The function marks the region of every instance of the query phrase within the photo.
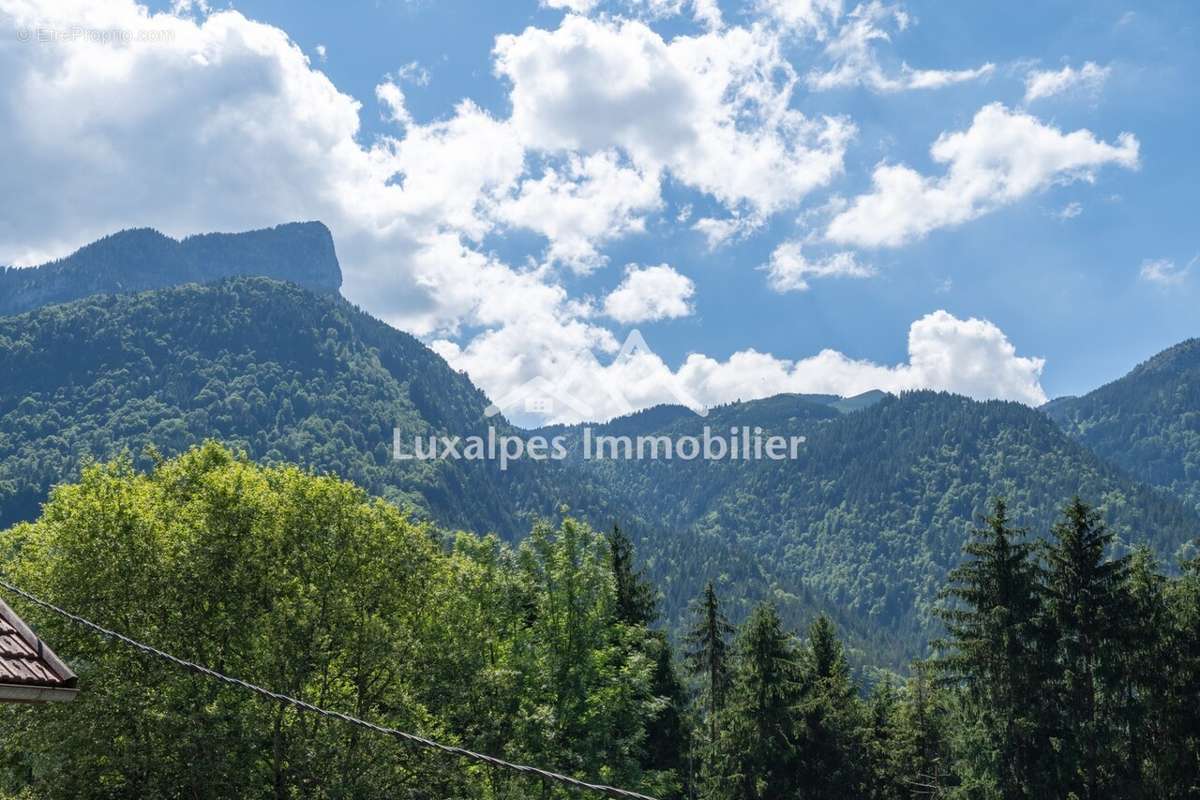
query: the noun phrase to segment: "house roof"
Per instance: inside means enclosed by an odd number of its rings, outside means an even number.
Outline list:
[[[0,599],[0,702],[39,702],[72,700],[77,692],[75,675],[4,601]]]

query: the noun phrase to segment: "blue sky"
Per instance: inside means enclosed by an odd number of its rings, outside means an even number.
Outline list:
[[[0,226],[0,259],[27,264],[83,243],[74,239],[115,226],[151,224],[177,236],[211,228],[238,229],[312,215],[330,222],[347,266],[347,295],[389,321],[418,334],[495,396],[504,396],[530,378],[569,371],[580,347],[604,366],[630,328],[641,329],[672,380],[682,380],[707,403],[781,390],[857,390],[879,375],[885,389],[923,386],[1023,400],[1083,392],[1120,375],[1154,352],[1196,334],[1200,246],[1191,196],[1200,176],[1197,88],[1199,7],[1192,3],[878,4],[772,1],[721,3],[719,25],[692,2],[551,0],[587,14],[525,2],[353,2],[337,4],[242,0],[222,7],[181,9],[152,3],[153,17],[114,1],[107,17],[81,9],[42,11],[49,25],[136,26],[178,30],[172,55],[149,49],[126,74],[94,67],[117,56],[76,47],[0,47],[0,58],[31,76],[91,58],[92,71],[129,85],[90,87],[89,96],[117,93],[127,117],[52,98],[36,114],[136,159],[138,137],[158,142],[194,185],[106,206],[72,203],[61,226]],[[619,128],[610,120],[634,106],[599,107],[595,137],[546,86],[562,76],[582,94],[622,81],[571,58],[634,42],[666,52],[708,35],[710,57],[738,59],[736,30],[773,52],[761,86],[807,125],[834,118],[843,131],[832,175],[778,190],[810,165],[803,156],[745,176],[718,155],[678,154],[661,138],[694,130],[653,109]],[[557,207],[511,205],[550,170],[575,192],[586,182],[569,164],[599,154],[642,195],[587,241],[586,266],[553,260],[542,218]],[[850,211],[876,193],[872,178],[880,164],[903,169],[925,188],[882,217]],[[350,173],[375,155],[393,175],[352,185],[329,165],[341,163],[347,97],[359,102]],[[470,197],[453,198],[464,176],[441,167],[493,146],[509,165],[480,164],[500,177]],[[735,117],[733,137],[768,133],[788,144],[821,147],[756,106]],[[280,159],[248,188],[222,173],[220,146],[253,164]],[[622,377],[635,407],[663,398],[653,369]],[[783,290],[764,267],[786,252],[801,253],[800,283]],[[966,133],[959,182],[943,182],[956,161],[930,155],[935,140]],[[695,224],[702,218],[744,221],[741,232],[713,247]],[[253,21],[277,30],[287,42],[249,45],[228,34]],[[147,74],[166,63],[172,94],[192,95],[181,115]],[[67,179],[81,195],[110,175],[90,164]],[[229,140],[193,137],[234,116],[247,116]],[[875,33],[851,60],[837,55],[866,21]],[[656,103],[669,104],[691,84],[654,87]],[[463,265],[441,274],[435,261],[452,253]],[[311,75],[325,75],[337,97],[312,86]],[[572,24],[578,49],[557,51]],[[503,69],[497,36],[513,35]],[[396,87],[400,105],[383,100],[380,85]],[[11,25],[30,25],[29,13],[7,12]],[[311,116],[330,120],[303,139]],[[261,130],[268,155],[248,149]],[[308,58],[304,68],[285,51],[293,46]],[[921,74],[934,88],[901,85]],[[29,204],[49,214],[59,199]],[[184,68],[204,52],[205,70]],[[512,321],[536,306],[537,320]],[[1028,89],[1042,72],[1042,97]],[[841,355],[808,363],[824,349]],[[746,353],[774,361],[747,365]]]

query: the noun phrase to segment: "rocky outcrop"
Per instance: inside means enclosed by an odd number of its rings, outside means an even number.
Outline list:
[[[314,291],[337,293],[343,281],[330,230],[321,222],[297,222],[260,230],[233,234],[215,233],[192,236],[178,241],[151,229],[126,230],[103,238],[58,261],[32,268],[0,269],[0,316],[11,315],[96,294],[135,292],[189,283],[203,283],[235,276],[259,276],[288,281]]]

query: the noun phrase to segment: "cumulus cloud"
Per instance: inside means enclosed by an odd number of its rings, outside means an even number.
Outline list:
[[[537,232],[550,240],[546,258],[552,263],[562,263],[579,272],[588,272],[604,264],[606,260],[597,249],[603,242],[645,229],[645,214],[661,208],[660,177],[657,172],[623,165],[616,151],[603,151],[583,157],[571,154],[562,169],[548,168],[540,178],[523,180],[515,195],[500,201],[497,208],[497,218],[510,224]]]
[[[642,170],[666,170],[680,183],[709,194],[730,207],[747,206],[759,213],[771,213],[797,204],[809,192],[828,183],[842,171],[845,148],[855,129],[847,119],[831,117],[810,120],[791,106],[795,72],[779,52],[778,41],[762,28],[732,28],[697,36],[679,36],[668,42],[640,21],[598,20],[569,15],[555,31],[529,28],[520,34],[499,36],[495,49],[497,72],[511,82],[512,125],[526,143],[541,150],[595,152],[617,147]]]
[[[968,130],[941,135],[930,149],[933,160],[948,167],[944,176],[927,178],[908,166],[883,164],[874,169],[872,191],[856,198],[828,224],[827,237],[835,242],[866,247],[898,246],[920,238],[935,229],[957,225],[1014,202],[1053,183],[1093,180],[1098,167],[1111,164],[1130,169],[1138,167],[1139,143],[1131,133],[1121,133],[1113,145],[1100,140],[1084,128],[1067,134],[1025,113],[1010,110],[997,102],[980,109]]]
[[[1177,285],[1185,281],[1196,263],[1200,260],[1200,255],[1181,267],[1169,259],[1150,259],[1143,261],[1140,270],[1140,277],[1146,281],[1163,286]]]
[[[689,356],[679,371],[680,380],[707,404],[788,392],[812,392],[851,395],[877,388],[893,392],[925,388],[947,390],[980,399],[1003,398],[1037,406],[1047,399],[1039,381],[1044,359],[1017,356],[1013,345],[999,328],[986,320],[973,319],[961,320],[945,311],[936,311],[912,323],[908,336],[909,362],[891,367],[853,358],[832,350],[825,350],[816,355],[793,362],[752,350],[737,352],[724,362],[700,355]]]
[[[497,41],[496,72],[509,83],[512,117],[498,117],[466,99],[432,122],[417,122],[406,108],[403,71],[380,82],[371,110],[338,88],[283,31],[230,10],[175,15],[151,12],[131,0],[0,0],[0,28],[116,29],[156,35],[49,47],[0,36],[0,145],[8,167],[0,176],[0,263],[37,264],[120,228],[150,225],[174,236],[213,230],[243,230],[295,219],[322,219],[333,231],[346,277],[345,294],[395,325],[424,337],[495,398],[535,378],[575,375],[582,383],[617,374],[633,407],[675,399],[679,388],[709,403],[776,392],[929,387],[1018,399],[1035,397],[1040,360],[1017,358],[1004,337],[991,323],[932,315],[913,327],[909,363],[887,367],[829,352],[795,362],[745,349],[722,361],[696,353],[674,370],[649,353],[601,367],[621,346],[592,305],[569,294],[560,267],[588,270],[604,262],[599,247],[613,238],[637,233],[660,206],[660,183],[669,180],[710,195],[731,219],[754,221],[792,206],[839,175],[853,127],[845,118],[805,117],[793,108],[797,77],[768,26],[729,27],[667,41],[639,22],[566,16],[557,30],[529,30]],[[604,302],[605,310],[628,319],[685,314],[695,290],[666,265],[633,270]],[[1073,159],[1038,149],[1033,160],[1045,177],[1077,176],[1107,160],[1136,164],[1136,141],[1106,146],[1082,131],[1065,137],[1090,155]],[[546,259],[518,268],[489,250],[483,242],[505,226],[530,230],[546,238]],[[991,151],[978,162],[1016,185],[1024,171]],[[360,128],[361,113],[382,113],[395,127],[368,142]],[[637,289],[646,273],[674,283],[657,294]],[[969,146],[941,146],[954,176]],[[599,416],[631,410],[614,398],[598,409]],[[804,261],[799,280],[824,274]]]
[[[1006,399],[1036,406],[1047,400],[1040,382],[1044,359],[1020,356],[1000,328],[985,319],[960,319],[941,309],[918,319],[909,327],[907,362],[891,366],[851,357],[832,349],[796,361],[751,349],[738,351],[723,360],[700,354],[690,354],[676,370],[649,349],[631,357],[612,356],[606,365],[582,344],[578,349],[552,348],[555,369],[513,374],[513,360],[497,357],[515,351],[530,352],[523,344],[499,341],[507,333],[472,343],[470,351],[442,350],[453,363],[464,363],[470,375],[489,373],[488,380],[504,388],[492,396],[510,399],[503,412],[527,424],[603,420],[654,404],[671,403],[705,407],[785,393],[831,393],[849,396],[873,389],[895,392],[918,389],[946,390],[978,399]],[[557,404],[544,416],[523,414],[518,401],[527,390],[543,393],[547,388],[544,376],[556,376],[549,383],[549,393],[577,398],[588,406],[586,415],[567,404]],[[615,354],[620,346],[609,340],[607,352]]]
[[[816,69],[807,74],[809,88],[819,91],[856,86],[862,86],[878,92],[894,92],[918,89],[934,89],[987,77],[994,72],[994,64],[986,63],[977,67],[953,70],[937,69],[915,69],[904,62],[892,73],[883,67],[875,47],[879,42],[890,42],[889,26],[901,31],[908,27],[911,18],[899,7],[874,0],[855,7],[845,19],[825,48],[825,54],[833,64],[827,69]],[[820,38],[826,30],[822,22],[835,15],[831,12],[840,11],[840,4],[821,3],[814,0],[807,0],[793,6],[784,2],[768,2],[784,20],[793,20],[804,30],[813,30]]]
[[[808,281],[813,278],[844,277],[859,278],[871,277],[877,273],[872,267],[859,261],[854,253],[846,251],[834,253],[825,258],[813,261],[805,257],[800,242],[788,240],[782,243],[772,252],[769,262],[763,268],[767,273],[769,286],[776,292],[805,291],[810,288]]]
[[[604,299],[604,313],[617,321],[625,324],[688,316],[692,311],[689,301],[696,290],[692,280],[666,264],[643,267],[629,264],[621,284]]]
[[[1026,78],[1025,102],[1027,103],[1072,91],[1081,90],[1093,93],[1098,92],[1111,74],[1111,66],[1102,67],[1090,61],[1078,69],[1067,66],[1057,71],[1030,71]]]

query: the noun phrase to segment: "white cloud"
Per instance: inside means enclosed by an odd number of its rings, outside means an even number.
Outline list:
[[[1083,207],[1081,203],[1077,201],[1073,201],[1068,203],[1061,209],[1054,213],[1055,217],[1063,221],[1073,219],[1081,215],[1083,211]]]
[[[1186,280],[1195,264],[1200,260],[1200,255],[1183,266],[1179,266],[1173,261],[1169,259],[1150,259],[1143,261],[1140,270],[1140,277],[1149,282],[1164,286],[1178,285]]]
[[[747,205],[759,213],[770,213],[795,205],[809,192],[828,183],[842,171],[844,150],[855,129],[846,119],[827,117],[813,121],[791,107],[794,71],[779,52],[777,40],[763,29],[730,28],[697,36],[679,36],[668,42],[641,22],[567,16],[556,31],[528,28],[522,34],[499,36],[495,50],[497,72],[511,82],[512,124],[524,141],[536,149],[593,152],[619,147],[641,170],[668,170],[675,180],[713,196],[730,208]]]
[[[697,22],[705,25],[712,30],[719,30],[723,25],[723,17],[717,0],[692,0],[693,14]]]
[[[689,302],[695,291],[695,286],[692,280],[666,264],[648,267],[628,266],[624,278],[617,288],[605,297],[604,313],[621,323],[626,324],[682,317],[693,313]]]
[[[707,247],[710,251],[714,250],[730,241],[744,239],[763,225],[764,221],[760,216],[742,217],[737,215],[727,218],[704,217],[698,220],[692,225],[692,230],[699,232],[705,237]]]
[[[438,351],[488,389],[493,398],[516,397],[529,379],[550,376],[558,392],[586,400],[596,421],[660,403],[678,403],[682,394],[705,406],[788,393],[830,393],[848,396],[874,389],[896,392],[919,389],[946,390],[978,399],[1007,399],[1035,406],[1047,401],[1040,380],[1044,359],[1020,356],[1003,332],[991,322],[973,318],[962,320],[942,310],[917,319],[909,329],[907,363],[885,365],[828,350],[795,361],[750,349],[738,351],[722,361],[703,354],[692,354],[674,371],[653,351],[603,365],[592,352],[587,329],[578,325],[561,331],[556,345],[542,348],[543,340],[521,341],[533,331],[504,330],[473,341],[465,352],[450,344]],[[505,413],[529,424],[584,421],[577,411],[559,404],[545,417],[529,417],[519,408],[504,408]],[[617,343],[609,338],[599,350],[612,354],[617,350]],[[551,364],[536,366],[540,357],[554,358]]]
[[[540,233],[551,241],[546,258],[552,263],[562,263],[580,272],[586,272],[603,265],[606,260],[597,250],[597,245],[614,238],[645,229],[645,214],[661,208],[660,179],[658,173],[621,165],[618,153],[604,150],[585,157],[571,155],[562,170],[548,168],[539,179],[524,179],[515,195],[499,202],[496,217],[510,224]]]
[[[894,92],[918,89],[934,89],[987,77],[994,72],[994,64],[989,63],[973,68],[953,70],[931,69],[916,69],[902,62],[896,74],[889,74],[879,60],[875,45],[880,42],[890,42],[891,37],[885,27],[893,26],[902,31],[910,24],[910,17],[898,6],[890,6],[874,0],[855,7],[826,46],[824,52],[833,64],[827,70],[812,70],[806,78],[811,89],[819,91],[856,86],[862,86],[880,92]],[[800,20],[821,20],[829,15],[823,4],[804,2],[796,6]],[[803,27],[813,29],[819,34],[824,30],[815,22],[805,22]]]
[[[580,14],[586,14],[599,4],[601,0],[542,0],[541,4],[546,7],[565,10]]]
[[[387,112],[388,119],[401,125],[407,126],[413,121],[406,107],[405,97],[403,91],[395,82],[385,81],[376,86],[375,90],[376,98]]]
[[[908,340],[909,362],[889,367],[851,358],[830,349],[808,358],[792,362],[752,350],[737,352],[724,362],[700,355],[689,356],[679,371],[680,381],[703,402],[710,405],[734,400],[768,396],[782,392],[809,392],[854,395],[874,388],[894,392],[912,389],[941,389],[981,399],[998,397],[1037,406],[1047,399],[1040,382],[1044,359],[1017,356],[1012,344],[998,327],[985,320],[973,319],[961,320],[945,311],[937,311],[912,323]]]
[[[320,62],[325,62],[327,59],[327,49],[325,45],[321,44],[317,44],[314,48],[314,51],[318,58]]]
[[[283,31],[228,10],[186,17],[151,12],[129,0],[0,0],[0,89],[0,147],[7,164],[0,176],[0,263],[37,263],[121,228],[150,225],[174,236],[213,230],[243,230],[295,219],[322,219],[332,228],[346,277],[345,294],[397,326],[435,340],[436,349],[496,398],[536,376],[595,375],[596,355],[615,353],[618,343],[590,305],[570,296],[555,265],[588,265],[610,238],[635,233],[659,204],[659,181],[669,179],[713,196],[733,219],[750,220],[793,206],[838,175],[853,126],[841,118],[807,119],[792,108],[796,73],[780,55],[774,34],[759,25],[664,40],[641,23],[566,17],[559,29],[502,38],[496,50],[498,73],[512,81],[513,118],[499,118],[466,100],[432,123],[415,122],[404,103],[403,72],[382,81],[373,104],[398,124],[394,132],[363,143],[359,101],[339,90]],[[672,399],[661,380],[674,380],[708,402],[786,391],[934,386],[991,396],[1034,397],[1037,378],[1030,359],[1017,359],[994,325],[947,317],[938,324],[921,321],[909,363],[889,368],[829,352],[795,362],[745,350],[722,362],[697,353],[673,371],[653,357],[638,357],[616,368],[635,406]],[[503,224],[528,228],[548,237],[547,262],[521,269],[484,250],[483,241]],[[159,32],[170,36],[52,46],[16,42],[11,29],[36,26]],[[690,303],[677,282],[648,313],[671,316]],[[1054,174],[1094,168],[1098,154],[1067,168],[1053,158]],[[552,166],[530,176],[530,164]],[[463,330],[483,331],[459,342]],[[629,410],[613,404],[603,414]]]
[[[171,4],[171,13],[177,16],[205,15],[211,12],[209,4],[206,0],[174,0]]]
[[[789,240],[776,247],[772,253],[768,264],[763,267],[767,272],[769,285],[775,292],[805,291],[809,289],[809,279],[835,277],[866,278],[876,274],[874,268],[858,261],[854,253],[846,251],[838,252],[816,261],[811,261],[803,254],[800,242]]]
[[[1030,71],[1026,78],[1025,102],[1027,103],[1076,90],[1081,90],[1093,93],[1098,92],[1111,74],[1111,66],[1102,67],[1090,61],[1077,70],[1068,65],[1057,71]]]
[[[634,16],[643,19],[656,20],[683,15],[689,9],[695,22],[710,30],[719,30],[724,24],[718,0],[622,0],[621,5]]]
[[[843,0],[756,0],[755,10],[761,15],[773,21],[788,32],[812,37],[818,40],[825,40],[832,26],[841,18],[843,11]]]
[[[968,130],[941,135],[930,149],[934,161],[948,166],[944,176],[927,177],[906,166],[882,164],[874,170],[872,191],[860,196],[831,220],[826,233],[831,241],[865,247],[897,246],[922,237],[934,229],[957,225],[1014,202],[1053,183],[1065,183],[1078,180],[1093,181],[1096,169],[1109,163],[1129,169],[1138,167],[1139,143],[1131,133],[1121,133],[1114,145],[1099,140],[1085,128],[1067,134],[1030,116],[995,103],[980,109]]]
[[[431,80],[431,74],[429,70],[418,62],[413,60],[399,68],[396,72],[396,76],[399,80],[411,83],[418,86],[428,86]]]

